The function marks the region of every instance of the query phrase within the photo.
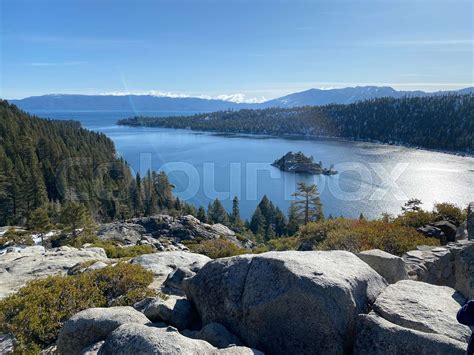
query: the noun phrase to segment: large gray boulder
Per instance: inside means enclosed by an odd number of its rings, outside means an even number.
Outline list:
[[[141,312],[149,319],[153,322],[164,322],[180,330],[190,327],[197,318],[194,310],[191,304],[187,299],[171,296],[166,299],[158,298],[148,298],[141,301],[134,305],[135,308]]]
[[[70,355],[79,354],[86,348],[100,341],[105,340],[110,333],[121,325],[130,323],[145,324],[151,323],[146,316],[131,307],[112,307],[110,308],[92,308],[79,312],[68,320],[60,330],[57,343],[59,354]]]
[[[135,223],[123,222],[113,222],[109,223],[100,225],[97,232],[97,236],[101,239],[106,240],[111,240],[118,241],[124,244],[128,244],[133,245],[137,244],[146,233],[146,229],[141,225]]]
[[[188,338],[182,335],[174,329],[170,328],[162,328],[150,327],[138,324],[125,324],[115,330],[107,339],[99,351],[99,355],[128,355],[132,354],[151,355],[156,355],[160,354],[167,355],[180,355],[184,354],[207,355],[219,354],[238,355],[246,355],[261,354],[260,352],[244,347],[234,347],[223,349],[217,349],[205,341]]]
[[[399,257],[378,249],[374,249],[361,252],[357,256],[364,261],[382,276],[391,284],[401,280],[405,280],[408,279],[408,274],[406,269],[406,265],[403,259]]]
[[[464,239],[453,243],[449,243],[443,247],[418,246],[417,250],[410,251],[403,255],[407,268],[410,279],[421,281],[437,285],[449,286],[461,292],[467,298],[474,298],[474,241]]]
[[[438,286],[416,281],[405,280],[389,286],[379,295],[373,306],[373,310],[379,315],[388,321],[399,326],[428,333],[434,333],[446,336],[461,342],[467,342],[471,334],[470,328],[457,322],[456,317],[457,312],[465,301],[464,297],[451,288],[443,286]]]
[[[23,286],[29,281],[36,279],[58,274],[65,275],[70,268],[79,263],[93,260],[102,261],[107,260],[105,252],[102,248],[90,248],[78,249],[64,246],[62,247],[45,251],[38,248],[27,253],[17,252],[8,253],[0,256],[0,299],[3,298],[16,291]]]
[[[467,346],[466,344],[437,333],[426,332],[407,328],[394,324],[371,312],[367,315],[363,314],[358,316],[354,355],[413,355],[465,355]]]
[[[285,251],[218,259],[207,264],[193,278],[185,280],[184,286],[187,297],[195,304],[204,324],[215,322],[220,323],[237,336],[247,345],[270,354],[292,353],[305,354],[343,354],[350,351],[356,314],[368,312],[368,304],[374,302],[379,293],[387,286],[386,281],[376,272],[352,253],[341,251],[311,251],[307,252]]]
[[[200,330],[196,331],[185,330],[181,332],[184,335],[191,338],[204,340],[208,342],[214,346],[218,348],[226,348],[230,346],[243,346],[243,344],[239,338],[233,334],[228,331],[222,324],[218,323],[209,323]]]
[[[468,244],[467,246],[454,255],[454,271],[455,289],[459,291],[468,299],[474,299],[474,244]]]
[[[136,257],[131,260],[131,264],[138,264],[142,266],[146,269],[152,271],[156,280],[162,283],[164,282],[170,273],[179,268],[184,268],[196,273],[204,265],[212,259],[204,255],[180,251],[173,251],[171,252],[162,252],[151,254],[147,254]]]
[[[192,277],[197,273],[186,267],[179,267],[168,275],[164,283],[164,285],[170,293],[183,294],[183,283],[184,279]]]

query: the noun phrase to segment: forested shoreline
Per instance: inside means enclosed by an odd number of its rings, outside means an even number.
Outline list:
[[[49,215],[60,215],[69,201],[75,201],[86,207],[97,221],[109,221],[153,214],[163,210],[174,210],[176,203],[180,209],[186,210],[191,207],[183,202],[176,201],[166,174],[149,171],[144,177],[132,176],[129,166],[122,158],[118,158],[113,142],[104,134],[90,131],[81,127],[79,122],[47,120],[30,115],[5,101],[0,102],[0,225],[24,224],[34,211],[41,209],[48,210]]]
[[[462,95],[451,94],[440,96],[428,97],[384,98],[369,100],[346,105],[308,106],[288,109],[274,108],[255,110],[224,111],[177,117],[135,117],[117,121],[121,125],[175,128],[215,132],[283,136],[330,137],[354,140],[373,141],[390,144],[405,145],[434,150],[472,154],[474,150],[474,94]]]

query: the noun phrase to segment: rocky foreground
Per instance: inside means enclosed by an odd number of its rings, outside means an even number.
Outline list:
[[[155,277],[154,287],[165,293],[166,297],[147,298],[130,307],[93,308],[79,312],[63,325],[56,346],[49,349],[49,353],[70,354],[347,354],[464,354],[472,330],[456,321],[456,312],[474,293],[474,239],[474,229],[469,227],[469,238],[441,247],[423,247],[405,254],[402,258],[377,250],[366,251],[357,255],[346,251],[291,251],[239,256],[214,260],[185,251],[167,251],[135,257],[129,261],[152,271]],[[6,295],[29,279],[59,272],[77,271],[77,262],[92,261],[81,272],[114,264],[99,248],[63,248],[48,250],[34,247],[27,252],[13,252],[0,257],[1,295]],[[8,353],[14,340],[7,335],[1,335],[0,342],[1,353]],[[472,204],[470,218],[474,218]]]

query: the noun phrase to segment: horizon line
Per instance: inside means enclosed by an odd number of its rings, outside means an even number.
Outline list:
[[[123,92],[119,91],[110,91],[94,93],[60,93],[56,92],[26,96],[19,98],[4,98],[4,100],[22,100],[34,97],[55,96],[114,96],[118,97],[125,96],[147,96],[161,98],[183,98],[209,100],[218,100],[240,104],[260,104],[287,96],[313,90],[327,91],[344,89],[367,88],[387,88],[399,92],[423,92],[427,93],[448,92],[460,91],[474,87],[474,83],[387,83],[362,83],[358,84],[346,83],[320,83],[324,86],[316,87],[311,87],[307,89],[296,89],[285,94],[269,98],[263,96],[257,97],[247,97],[246,93],[238,92],[231,94],[210,95],[202,94],[190,94],[156,90]],[[423,85],[432,86],[439,86],[441,89],[426,90],[428,89],[409,89],[410,87]],[[407,89],[401,89],[396,87],[407,87]],[[449,86],[457,88],[450,90]],[[323,84],[332,84],[330,87]]]

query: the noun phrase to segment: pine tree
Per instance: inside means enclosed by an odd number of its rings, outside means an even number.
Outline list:
[[[174,208],[178,211],[181,211],[182,207],[182,205],[180,199],[177,197],[174,204]]]
[[[75,202],[67,202],[61,210],[60,219],[60,223],[62,224],[64,232],[71,232],[74,239],[77,235],[78,229],[83,229],[83,233],[87,234],[91,233],[94,227],[94,223],[92,219],[91,215],[88,209],[82,204]]]
[[[411,197],[402,207],[402,211],[405,212],[417,212],[421,210],[422,201],[420,199],[412,198]]]
[[[298,185],[298,191],[292,195],[297,198],[292,203],[298,216],[301,217],[305,225],[311,221],[318,221],[324,219],[324,216],[322,210],[322,205],[320,199],[318,190],[316,185],[312,184],[308,185],[304,182],[300,182]]]
[[[266,223],[265,218],[260,208],[261,207],[257,207],[251,218],[250,225],[250,229],[256,236],[260,236],[263,237],[265,234],[266,227]]]
[[[141,216],[143,212],[142,186],[141,177],[139,173],[137,172],[134,184],[132,182],[132,190],[131,195],[133,208],[134,216],[137,217]]]
[[[165,172],[161,171],[156,175],[154,175],[154,185],[158,199],[158,204],[161,209],[165,208],[170,209],[174,207],[173,186],[169,181],[168,177]]]
[[[258,206],[260,209],[264,217],[267,224],[267,225],[271,225],[273,222],[274,217],[275,213],[275,208],[273,204],[268,198],[266,195],[264,195]]]
[[[193,205],[186,202],[183,202],[181,203],[182,207],[182,214],[184,215],[188,215],[197,216],[197,210]]]
[[[276,235],[275,231],[272,225],[268,225],[265,231],[265,240],[268,241],[273,239],[277,236]]]
[[[301,223],[301,221],[298,216],[298,212],[296,207],[292,204],[291,204],[288,211],[288,218],[287,231],[288,235],[292,236],[293,235],[297,232]]]
[[[200,206],[198,209],[197,213],[197,217],[201,222],[206,223],[207,223],[207,219],[206,214],[204,207]]]
[[[240,232],[244,229],[244,225],[242,220],[240,216],[240,212],[239,201],[237,196],[236,195],[233,199],[232,204],[232,211],[230,215],[230,223],[232,227],[235,231]]]
[[[41,239],[42,246],[44,243],[44,234],[53,228],[46,208],[38,208],[32,212],[27,222],[27,227],[33,232],[38,233]]]
[[[275,234],[278,236],[282,236],[287,234],[287,221],[285,216],[283,212],[277,207],[276,206],[274,218],[274,224],[273,222]]]
[[[213,202],[208,213],[209,224],[210,223],[215,223],[213,224],[219,223],[225,225],[229,225],[229,222],[228,215],[225,209],[220,201],[216,198]]]

